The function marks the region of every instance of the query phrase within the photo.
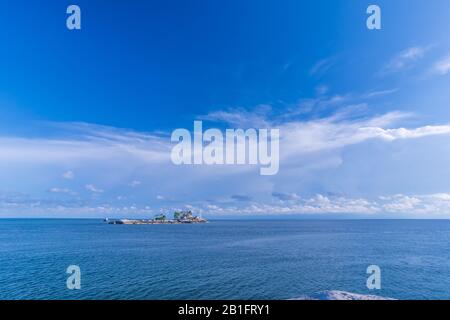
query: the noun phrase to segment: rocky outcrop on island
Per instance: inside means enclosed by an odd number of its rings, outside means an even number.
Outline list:
[[[109,224],[141,225],[144,224],[184,224],[205,223],[209,221],[198,216],[194,216],[191,211],[178,211],[173,214],[173,219],[167,219],[166,215],[162,214],[157,216],[152,219],[110,219],[106,218],[104,221]]]

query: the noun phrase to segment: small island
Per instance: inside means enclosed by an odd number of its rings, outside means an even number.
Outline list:
[[[167,219],[166,215],[162,214],[157,216],[152,219],[111,219],[107,218],[103,220],[109,224],[122,224],[131,225],[154,224],[184,224],[205,223],[209,222],[203,218],[198,216],[194,216],[191,211],[176,211],[173,215],[173,219]]]

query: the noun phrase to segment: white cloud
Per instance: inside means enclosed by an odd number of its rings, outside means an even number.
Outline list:
[[[248,202],[249,201],[252,199],[250,196],[244,195],[234,194],[236,195],[231,195],[231,199],[234,201]]]
[[[227,206],[215,204],[208,204],[193,206],[193,210],[198,213],[214,215],[314,215],[321,214],[365,215],[372,216],[376,214],[385,214],[395,217],[399,214],[406,214],[412,217],[431,218],[450,217],[450,194],[440,193],[442,194],[416,195],[398,195],[379,197],[378,200],[372,200],[361,198],[335,197],[330,197],[319,194],[313,197],[306,198],[298,197],[294,199],[287,199],[280,204],[255,202],[245,206],[239,207],[231,205]]]
[[[411,47],[403,51],[398,54],[382,69],[382,73],[392,73],[401,71],[413,67],[414,63],[421,59],[425,54],[428,49],[424,47],[415,46],[417,47]]]
[[[5,136],[0,138],[0,161],[6,161],[22,163],[77,163],[81,161],[123,161],[124,157],[147,163],[160,163],[169,159],[170,151],[170,140],[160,136],[141,133],[109,127],[79,123],[70,123],[66,124],[52,124],[59,129],[55,134],[58,138],[34,138]]]
[[[335,64],[336,60],[334,57],[330,58],[323,59],[317,62],[310,70],[310,75],[322,76],[323,75]]]
[[[91,184],[89,184],[85,186],[85,189],[94,193],[102,193],[105,191]]]
[[[317,94],[319,95],[323,95],[327,93],[329,89],[326,85],[320,85],[315,88]]]
[[[289,201],[296,200],[300,199],[300,196],[295,193],[288,193],[274,192],[273,191],[272,196],[282,201]]]
[[[436,194],[430,195],[427,197],[437,200],[446,201],[450,201],[450,194],[444,193],[440,193]]]
[[[137,187],[141,185],[141,181],[137,180],[134,180],[130,182],[129,185],[129,186],[133,188]]]
[[[450,56],[447,57],[435,63],[432,69],[433,72],[440,75],[447,75],[450,71]]]
[[[240,128],[264,128],[270,125],[267,119],[269,114],[271,110],[271,106],[267,105],[260,105],[250,112],[242,109],[231,109],[227,111],[215,111],[208,114],[200,117],[200,120],[204,120],[216,122],[222,122],[227,123],[233,127]]]
[[[320,215],[337,214],[342,216],[363,215],[370,217],[382,214],[386,217],[398,217],[398,215],[407,215],[412,218],[450,218],[450,193],[437,193],[436,194],[408,195],[399,194],[369,199],[361,197],[329,196],[320,194],[310,197],[303,197],[296,194],[283,199],[278,202],[269,201],[244,201],[221,203],[214,203],[208,202],[187,204],[174,207],[152,207],[148,205],[115,205],[111,203],[90,203],[83,201],[58,201],[32,197],[25,195],[0,195],[0,212],[2,216],[11,215],[11,210],[17,210],[31,217],[40,215],[49,216],[62,216],[66,217],[79,216],[106,217],[121,216],[133,217],[142,216],[148,217],[155,212],[171,213],[176,210],[185,209],[193,210],[195,213],[213,216],[284,215]],[[157,199],[165,199],[161,195]]]
[[[421,215],[428,216],[426,215],[437,216],[441,215],[446,216],[450,216],[450,194],[444,193],[437,193],[439,194],[417,195],[412,195],[410,196],[401,194],[383,198],[384,203],[380,204],[381,210],[392,213],[403,213],[415,215]]]
[[[67,171],[63,173],[62,176],[65,179],[71,180],[74,179],[75,176],[73,172],[71,171]]]
[[[398,89],[396,87],[395,89],[391,89],[375,91],[369,92],[362,97],[364,97],[368,99],[377,97],[389,95],[394,93],[398,92]]]
[[[407,139],[411,139],[418,138],[435,135],[450,134],[450,123],[449,125],[433,126],[427,126],[410,129],[403,128],[389,129],[385,129],[376,127],[372,127],[360,128],[360,132],[364,135],[368,134],[367,135],[368,137],[381,138],[386,140]]]
[[[20,164],[21,162],[57,164],[71,162],[92,164],[97,163],[103,165],[105,161],[109,164],[116,162],[121,168],[133,170],[144,163],[153,164],[159,167],[173,167],[170,161],[170,151],[172,146],[168,137],[164,138],[153,135],[124,131],[112,128],[100,127],[99,131],[94,130],[98,127],[82,124],[83,130],[78,137],[71,135],[71,138],[43,139],[0,137],[0,162],[9,162],[13,160]],[[428,136],[450,134],[450,124],[421,126],[413,128],[395,127],[396,123],[410,117],[409,113],[392,112],[377,116],[364,118],[348,119],[352,112],[340,111],[329,117],[305,121],[286,119],[281,115],[277,117],[269,117],[267,108],[263,113],[260,108],[257,112],[257,123],[264,123],[264,128],[271,127],[279,128],[281,136],[280,147],[282,158],[294,157],[295,155],[342,148],[372,139],[378,139],[390,141],[401,139],[414,139]],[[249,117],[252,112],[236,110],[232,113],[220,112],[221,118],[216,112],[204,117],[237,124]],[[134,187],[141,184],[141,180],[135,180],[127,184]],[[63,175],[66,179],[74,176],[73,172],[67,171]],[[129,166],[123,167],[125,161]]]
[[[127,217],[134,218],[150,218],[156,213],[153,209],[147,206],[116,206],[108,204],[96,205],[82,205],[84,204],[64,205],[55,203],[29,202],[31,203],[9,202],[9,203],[0,201],[0,214],[5,217],[18,217],[19,215],[10,212],[13,210],[17,210],[21,213],[20,217],[44,217],[55,218],[53,217],[76,218],[82,217],[91,218],[111,218],[115,217],[120,218]]]
[[[0,214],[21,213],[25,206],[34,212],[48,208],[48,213],[77,212],[73,207],[81,208],[81,212],[91,212],[89,208],[103,208],[98,212],[106,214],[109,209],[113,212],[126,212],[117,208],[145,207],[149,203],[156,206],[151,210],[170,209],[161,206],[171,203],[191,203],[202,212],[212,214],[326,214],[399,212],[409,208],[414,212],[432,212],[431,208],[446,213],[449,201],[444,199],[449,195],[442,193],[427,197],[408,196],[412,198],[381,200],[374,201],[364,197],[332,196],[327,191],[330,181],[322,178],[319,183],[318,175],[327,170],[338,171],[353,159],[342,157],[348,147],[359,144],[364,149],[364,142],[376,139],[383,145],[398,140],[411,140],[427,137],[450,134],[450,125],[426,125],[407,128],[401,125],[411,114],[392,112],[375,116],[354,116],[353,112],[337,111],[327,117],[305,120],[272,114],[270,108],[260,108],[253,119],[250,111],[233,110],[232,114],[224,113],[210,117],[218,121],[229,121],[236,124],[259,124],[280,129],[281,170],[279,175],[269,178],[260,178],[254,166],[174,166],[170,160],[170,137],[84,124],[69,124],[72,133],[51,134],[54,138],[0,137],[0,169],[3,175],[13,171],[17,190],[21,190],[20,185],[27,186],[31,183],[44,186],[39,190],[49,190],[48,177],[61,175],[61,168],[78,168],[91,180],[85,181],[79,176],[71,184],[71,189],[77,191],[85,189],[95,194],[104,193],[104,188],[112,197],[88,197],[80,191],[81,203],[49,203],[41,199],[33,199],[26,202],[11,200],[0,205]],[[333,185],[329,190],[347,192],[345,181],[339,186],[340,180],[333,177]],[[318,187],[317,191],[326,194],[309,197],[302,195],[309,186]],[[24,172],[23,168],[35,173],[16,180],[17,175]],[[51,188],[50,193],[65,193],[65,188]],[[128,186],[142,186],[131,195]],[[198,204],[199,199],[209,199],[207,204]],[[36,180],[37,173],[43,176],[41,180]],[[409,193],[408,189],[393,192]],[[389,148],[382,148],[383,152],[389,152]],[[126,199],[118,196],[127,193]],[[131,201],[141,202],[135,206]],[[140,179],[130,181],[130,177]],[[170,195],[170,199],[160,195]],[[416,198],[421,202],[414,202]]]
[[[380,116],[367,119],[338,121],[333,117],[317,120],[302,122],[292,122],[284,124],[279,128],[282,134],[280,150],[284,150],[284,156],[293,156],[296,154],[302,154],[340,148],[364,142],[370,139],[380,139],[388,141],[393,141],[399,139],[412,139],[435,135],[439,135],[450,134],[450,125],[426,126],[408,129],[403,127],[390,129],[382,127],[391,126],[398,120],[410,116],[406,114],[393,112]]]
[[[383,205],[382,206],[383,209],[388,212],[409,212],[422,202],[419,198],[412,196],[408,196],[398,195],[386,200],[391,200],[391,201]]]
[[[50,188],[49,191],[51,193],[64,193],[68,194],[73,193],[70,189],[64,188],[52,187],[54,188]]]

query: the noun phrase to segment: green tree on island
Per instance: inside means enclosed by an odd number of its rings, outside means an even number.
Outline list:
[[[180,219],[180,218],[182,214],[181,212],[177,211],[175,211],[174,214],[174,219],[176,220]]]
[[[157,216],[156,215],[155,220],[160,221],[164,221],[166,220],[166,216],[163,214],[161,214]]]

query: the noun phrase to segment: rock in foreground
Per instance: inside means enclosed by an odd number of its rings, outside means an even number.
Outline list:
[[[394,300],[396,299],[389,298],[373,295],[369,295],[353,293],[342,291],[333,290],[331,291],[326,291],[315,294],[311,296],[304,296],[292,299],[290,300]]]

